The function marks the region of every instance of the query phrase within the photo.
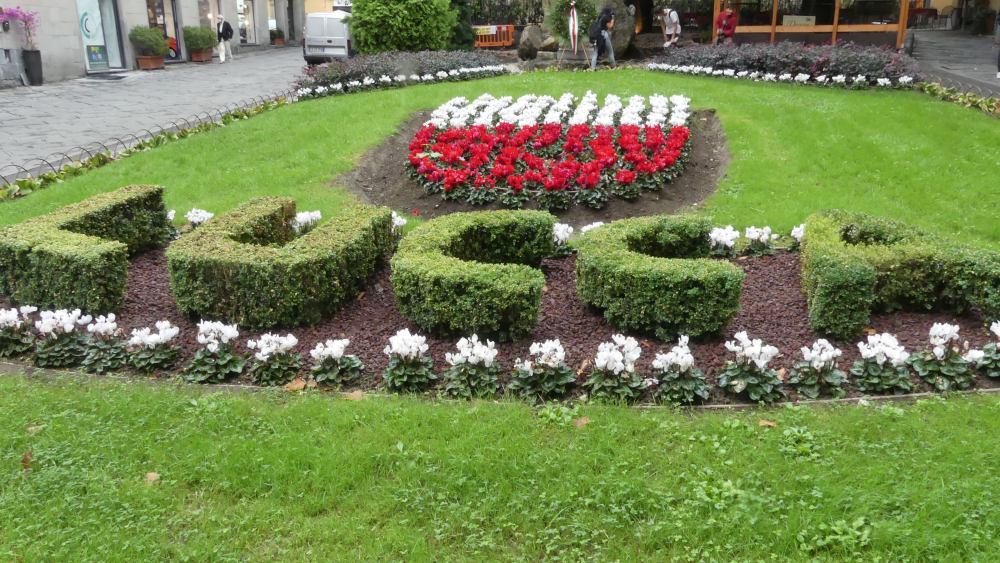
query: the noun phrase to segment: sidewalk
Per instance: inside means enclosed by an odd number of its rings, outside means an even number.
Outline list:
[[[0,90],[0,167],[10,164],[20,165],[31,159],[47,157],[55,153],[160,126],[169,126],[172,120],[179,120],[255,97],[275,94],[289,89],[293,80],[304,67],[301,49],[292,47],[240,54],[232,61],[221,65],[216,58],[212,63],[168,65],[165,70],[148,72],[136,71],[119,74],[121,80],[89,77],[47,85]]]
[[[915,44],[913,55],[919,62],[922,70],[930,79],[939,81],[946,85],[980,94],[1000,97],[1000,79],[997,79],[997,48],[993,46],[992,36],[972,36],[965,32],[937,30],[914,30]]]

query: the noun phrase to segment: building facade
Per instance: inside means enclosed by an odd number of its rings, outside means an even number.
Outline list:
[[[166,59],[168,63],[187,61],[188,52],[184,44],[182,28],[186,26],[202,26],[214,29],[220,14],[234,27],[233,50],[238,52],[241,47],[251,48],[270,44],[270,30],[281,29],[287,41],[298,41],[304,20],[304,0],[27,0],[20,0],[21,7],[38,12],[36,47],[41,51],[43,72],[47,82],[79,77],[89,74],[136,69],[135,53],[128,39],[129,30],[137,26],[160,27],[171,45]],[[23,38],[18,25],[6,32],[0,31],[0,71],[7,79],[19,64]]]

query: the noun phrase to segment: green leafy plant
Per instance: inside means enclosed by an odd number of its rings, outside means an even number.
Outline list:
[[[937,390],[943,392],[972,388],[974,374],[972,365],[962,355],[956,345],[959,338],[959,326],[942,323],[935,323],[930,330],[930,341],[932,349],[919,352],[912,355],[909,360],[909,364],[918,376]]]
[[[247,345],[250,350],[255,350],[254,360],[249,370],[250,379],[258,385],[267,386],[274,386],[283,385],[293,380],[302,367],[302,356],[293,351],[298,342],[297,338],[290,334],[283,336],[277,334],[267,333],[257,339],[248,341]]]
[[[908,393],[913,389],[909,371],[906,366],[909,355],[892,335],[884,333],[867,336],[867,341],[858,344],[862,359],[855,361],[850,370],[851,377],[860,391],[868,393]]]
[[[533,359],[522,361],[519,357],[515,363],[515,367],[508,390],[515,395],[538,402],[561,398],[567,395],[576,381],[575,375],[565,364],[565,351],[558,340],[549,340],[542,343],[532,343],[530,349]]]
[[[0,309],[0,359],[19,357],[29,352],[34,345],[35,341],[34,335],[31,330],[31,320],[30,315],[38,309],[30,306],[23,306],[17,309]]]
[[[981,351],[982,355],[976,359],[976,367],[984,372],[988,377],[996,379],[1000,378],[1000,345],[994,341],[984,345]],[[1000,339],[1000,321],[994,321],[990,328],[997,338]]]
[[[841,398],[846,394],[844,387],[848,381],[845,373],[837,367],[836,359],[842,355],[842,351],[832,346],[826,339],[819,339],[813,343],[811,348],[801,348],[804,361],[797,363],[793,368],[787,382],[792,387],[801,395],[810,399],[816,399],[822,395],[826,395]]]
[[[437,379],[437,375],[433,372],[433,360],[425,354],[428,349],[425,336],[412,333],[407,329],[402,329],[392,336],[384,352],[390,358],[386,369],[383,374],[383,379],[387,389],[394,392],[410,393],[424,391]]]
[[[446,353],[446,360],[451,366],[443,374],[444,387],[442,392],[445,396],[464,399],[487,398],[495,396],[500,387],[499,378],[500,368],[495,362],[497,351],[493,342],[489,340],[481,342],[476,334],[468,338],[462,338],[457,344],[458,353]]]
[[[779,354],[778,348],[766,345],[759,339],[750,339],[745,331],[735,334],[735,341],[726,341],[725,347],[736,354],[736,361],[727,361],[723,371],[717,376],[719,386],[733,394],[745,396],[754,402],[773,403],[786,397],[781,379],[775,370],[768,368],[768,363]]]
[[[185,26],[182,31],[185,45],[189,52],[204,51],[212,49],[215,46],[218,34],[212,28],[196,26]]]
[[[137,53],[141,56],[151,56],[162,57],[166,55],[169,49],[169,43],[161,29],[157,27],[137,26],[131,29],[128,35],[129,39],[136,49]]]
[[[872,527],[867,518],[860,517],[852,521],[839,520],[831,524],[820,523],[811,534],[808,530],[801,530],[797,535],[799,547],[802,551],[813,554],[817,554],[826,552],[837,555],[852,555],[856,554],[869,545]]]
[[[618,334],[612,336],[612,342],[601,343],[594,360],[594,369],[582,386],[590,399],[601,402],[622,403],[631,403],[638,399],[646,385],[642,378],[635,370],[635,363],[641,354],[641,348],[634,338]]]
[[[79,365],[86,355],[86,336],[80,332],[78,328],[89,323],[93,317],[87,315],[83,315],[79,309],[70,311],[63,309],[54,311],[40,311],[40,319],[35,326],[40,336],[37,340],[33,360],[35,365],[39,367],[58,368],[74,367]]]
[[[688,345],[689,340],[687,336],[680,336],[678,344],[665,354],[657,354],[652,363],[654,377],[646,381],[654,401],[676,406],[688,405],[707,400],[710,395],[710,386],[706,383],[704,373],[693,365],[695,361]]]
[[[128,355],[125,342],[121,337],[114,313],[106,316],[100,316],[87,326],[89,337],[85,340],[86,354],[82,362],[83,369],[89,373],[103,374],[122,370],[128,364]]]
[[[450,45],[454,28],[458,19],[458,14],[450,9],[450,0],[354,0],[350,24],[352,36],[359,51],[363,53],[386,51],[412,51],[444,49]]]
[[[364,369],[362,361],[356,355],[348,355],[344,353],[347,346],[351,342],[347,339],[329,340],[317,344],[310,352],[313,362],[311,370],[311,376],[316,383],[341,387],[352,383],[360,379]]]
[[[246,364],[246,358],[234,351],[232,343],[239,337],[237,325],[227,325],[221,322],[201,321],[198,326],[198,342],[203,345],[184,369],[184,380],[195,383],[221,383],[242,373]]]
[[[538,407],[537,414],[538,418],[547,424],[559,426],[569,426],[580,414],[579,406],[575,404],[571,405],[556,403],[549,403]]]
[[[818,460],[820,457],[820,449],[816,435],[805,427],[794,426],[783,430],[779,451],[792,458],[808,460]]]
[[[172,369],[179,358],[180,348],[170,343],[179,334],[180,329],[164,319],[155,323],[156,333],[149,327],[132,330],[128,343],[129,351],[128,364],[139,373],[148,374],[157,371],[164,371]]]

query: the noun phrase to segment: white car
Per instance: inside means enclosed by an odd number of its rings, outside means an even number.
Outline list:
[[[353,52],[348,21],[351,15],[348,11],[336,10],[332,12],[323,12],[311,13],[307,15],[303,37],[303,55],[307,64],[318,64],[338,59],[348,58]]]

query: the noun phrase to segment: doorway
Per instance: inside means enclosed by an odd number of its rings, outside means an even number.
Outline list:
[[[76,0],[79,19],[78,22],[83,40],[86,72],[99,72],[124,68],[121,37],[118,25],[118,10],[115,0]]]
[[[179,28],[176,16],[176,0],[146,0],[147,6],[147,12],[149,27],[159,27],[168,41],[168,52],[166,58],[167,61],[179,61],[181,58],[181,52],[178,39],[179,35]]]
[[[240,44],[257,44],[258,42],[256,35],[255,14],[255,0],[237,0],[236,5],[238,16]]]

